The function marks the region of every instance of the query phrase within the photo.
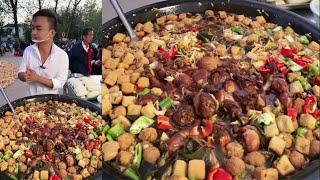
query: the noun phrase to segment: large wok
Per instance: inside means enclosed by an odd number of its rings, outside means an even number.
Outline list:
[[[167,14],[173,13],[177,14],[185,12],[196,13],[203,13],[206,9],[211,9],[215,11],[223,10],[231,13],[242,14],[253,17],[260,15],[263,15],[268,22],[272,22],[285,27],[289,25],[299,34],[310,34],[313,41],[320,42],[320,29],[302,17],[292,12],[287,11],[271,5],[255,1],[243,0],[217,0],[213,1],[205,0],[196,1],[192,0],[170,0],[149,5],[135,9],[125,14],[128,20],[133,26],[138,23],[143,23],[161,16]],[[118,17],[109,21],[102,25],[102,28],[104,36],[102,41],[105,48],[112,43],[112,37],[118,32],[127,32]],[[320,159],[310,162],[309,166],[300,171],[297,171],[294,175],[289,177],[291,179],[318,179],[320,175],[319,167],[320,165]],[[115,171],[108,163],[104,163],[104,171],[109,174],[113,174],[117,179],[123,179],[119,172]]]
[[[101,108],[92,103],[91,102],[69,96],[52,94],[46,94],[42,95],[38,95],[26,97],[16,100],[12,102],[12,105],[15,109],[15,107],[22,106],[28,103],[33,102],[46,102],[50,100],[62,102],[71,103],[75,103],[76,105],[81,107],[90,109],[91,111],[101,115]],[[3,105],[5,106],[0,107],[0,117],[4,117],[5,112],[10,111],[10,109],[8,105]],[[101,179],[102,173],[102,171],[98,171],[95,175],[90,177],[90,179]],[[10,179],[5,173],[1,172],[0,173],[0,179]]]

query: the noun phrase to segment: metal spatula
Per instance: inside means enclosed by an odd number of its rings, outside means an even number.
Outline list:
[[[1,86],[0,88],[1,92],[7,103],[12,111],[15,116],[16,114],[16,112],[11,103],[3,88]]]
[[[130,43],[132,44],[138,41],[139,40],[132,28],[125,16],[122,9],[119,4],[117,0],[110,0],[110,1],[113,6],[115,10],[122,22],[125,27],[131,38],[131,42]]]

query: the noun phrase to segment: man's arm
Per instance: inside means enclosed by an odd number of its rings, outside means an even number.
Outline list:
[[[53,81],[50,79],[48,79],[39,75],[33,70],[28,68],[26,74],[25,78],[27,83],[37,82],[42,84],[50,88],[53,88]]]

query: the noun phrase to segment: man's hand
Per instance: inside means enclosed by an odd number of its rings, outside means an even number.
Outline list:
[[[27,68],[27,70],[25,74],[26,74],[25,79],[26,77],[26,82],[30,83],[37,82],[38,82],[39,78],[39,75],[33,70],[29,68]]]
[[[95,63],[95,65],[100,66],[102,65],[102,61],[100,60],[96,60]]]

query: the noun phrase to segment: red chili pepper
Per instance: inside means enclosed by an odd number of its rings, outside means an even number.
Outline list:
[[[26,150],[25,152],[25,156],[29,158],[33,156],[33,154],[32,150]]]
[[[227,136],[224,136],[220,137],[219,141],[222,148],[224,148],[229,142],[229,138]]]
[[[54,159],[54,153],[52,152],[47,152],[46,158],[51,161],[52,160]]]
[[[93,141],[90,141],[90,142],[86,144],[86,149],[90,151],[91,151],[95,148],[95,144],[97,144]]]
[[[96,127],[96,122],[92,121],[89,117],[85,117],[84,119],[84,123],[85,122],[89,124],[94,127]]]
[[[94,149],[100,150],[101,148],[101,141],[99,140],[95,140],[94,143]]]
[[[35,121],[35,117],[31,116],[33,117],[27,117],[26,119],[26,123],[29,124],[33,124]]]
[[[213,123],[209,122],[206,122],[204,127],[201,127],[203,137],[206,137],[212,134],[213,128]]]
[[[294,108],[287,108],[287,115],[291,117],[293,118],[291,119],[295,119],[296,118],[298,113],[296,109]]]
[[[270,69],[265,67],[266,66],[263,66],[258,69],[258,70],[262,75],[266,75],[270,74],[271,70]]]
[[[315,107],[317,103],[317,97],[315,96],[308,96],[305,101],[305,103],[303,107],[304,112],[306,113],[310,113],[310,114],[314,112],[313,107],[314,109],[314,105]]]
[[[199,136],[200,135],[199,126],[194,126],[193,128],[189,130],[189,136]]]
[[[61,177],[57,175],[55,173],[51,175],[53,176],[50,177],[50,180],[61,180]]]
[[[82,123],[78,123],[76,126],[77,129],[81,130],[85,130],[88,128]]]
[[[160,48],[158,52],[158,55],[161,56],[159,57],[164,59],[167,60],[171,60],[175,58],[178,53],[178,50],[176,45],[173,45],[171,48],[171,52],[170,52],[164,48]]]
[[[302,67],[304,68],[308,67],[309,64],[312,63],[312,59],[310,57],[306,56],[300,57],[296,55],[294,55],[293,59],[295,63],[296,63]]]
[[[320,86],[320,76],[317,76],[315,79],[315,84]]]
[[[190,27],[188,31],[191,32],[197,32],[198,31],[196,27]]]
[[[215,167],[216,168],[211,169],[209,172],[208,177],[207,175],[207,180],[232,180],[232,176],[226,171],[224,169]]]
[[[157,116],[157,125],[158,129],[165,130],[167,130],[172,129],[172,125],[170,123],[170,118],[166,116],[162,115],[158,115],[160,116]]]
[[[285,57],[293,58],[294,54],[297,53],[297,48],[295,47],[288,48],[282,47],[280,51],[281,55],[283,55]]]

